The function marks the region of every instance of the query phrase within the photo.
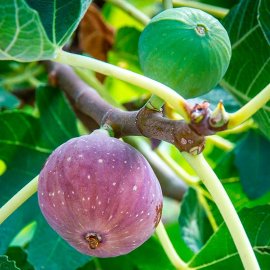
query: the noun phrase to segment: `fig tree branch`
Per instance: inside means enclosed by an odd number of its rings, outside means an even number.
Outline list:
[[[70,67],[52,62],[48,65],[48,69],[55,78],[56,84],[75,102],[75,106],[81,110],[85,114],[92,118],[101,126],[106,124],[112,127],[116,137],[122,137],[132,135],[144,136],[169,142],[175,145],[180,151],[184,151],[196,154],[202,152],[204,145],[205,137],[198,134],[183,120],[171,120],[163,117],[162,113],[145,108],[138,111],[127,112],[114,107],[109,104],[105,101],[92,89],[77,76]]]

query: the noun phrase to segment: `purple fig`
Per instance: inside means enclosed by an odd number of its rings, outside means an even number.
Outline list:
[[[97,257],[112,257],[128,253],[144,243],[153,233],[160,220],[162,209],[162,192],[158,181],[146,159],[139,152],[129,145],[117,139],[109,137],[104,131],[98,130],[89,135],[72,139],[57,148],[48,159],[40,174],[38,188],[38,197],[41,210],[50,226],[72,246],[80,252]]]

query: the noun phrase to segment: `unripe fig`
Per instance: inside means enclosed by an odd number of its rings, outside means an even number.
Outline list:
[[[141,66],[145,75],[162,83],[170,87],[186,98],[195,97],[204,94],[210,90],[218,83],[225,73],[228,67],[231,55],[231,44],[227,32],[217,19],[206,13],[198,9],[183,7],[185,8],[174,8],[165,10],[153,18],[143,31],[139,40],[139,58]]]
[[[112,257],[128,253],[142,244],[151,236],[160,220],[162,208],[162,192],[158,181],[146,159],[139,152],[129,145],[117,139],[109,137],[104,131],[98,130],[89,135],[72,139],[57,148],[48,159],[40,174],[38,188],[38,200],[42,212],[50,226],[72,246],[82,253],[98,257]]]

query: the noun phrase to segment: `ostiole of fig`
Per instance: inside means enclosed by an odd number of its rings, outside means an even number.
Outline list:
[[[204,25],[198,24],[195,28],[196,31],[199,35],[204,36],[206,35],[207,29]]]
[[[102,241],[102,240],[101,236],[95,233],[87,233],[85,236],[85,240],[88,242],[90,250],[91,249],[96,249]]]

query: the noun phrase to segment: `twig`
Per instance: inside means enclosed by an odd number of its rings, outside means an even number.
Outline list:
[[[129,1],[119,0],[106,0],[107,2],[112,4],[118,7],[125,12],[138,21],[144,25],[148,24],[150,20],[151,19],[142,12],[136,8],[132,5],[127,2]]]
[[[173,0],[174,7],[175,6],[184,6],[191,7],[195,8],[200,9],[218,18],[223,18],[228,14],[229,10],[224,8],[211,5],[195,1],[187,0]]]

